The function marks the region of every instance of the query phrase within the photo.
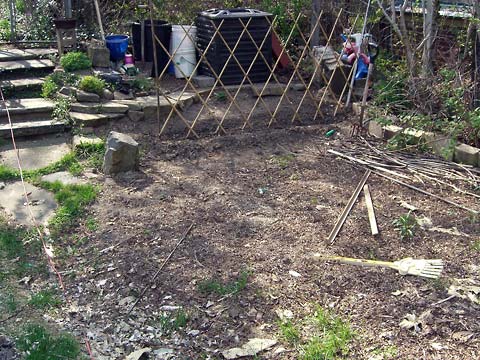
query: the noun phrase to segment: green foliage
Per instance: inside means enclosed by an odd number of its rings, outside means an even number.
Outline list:
[[[92,65],[91,61],[85,53],[81,52],[69,52],[61,57],[60,62],[61,66],[63,67],[65,71],[70,72],[80,70],[91,69]]]
[[[372,351],[373,358],[380,360],[387,360],[396,358],[398,354],[398,349],[396,346],[392,345],[391,346],[381,347],[383,348],[378,348]]]
[[[417,225],[417,220],[410,210],[407,214],[402,215],[397,219],[393,223],[397,231],[399,231],[402,240],[410,240],[414,237]]]
[[[153,89],[154,85],[153,81],[151,78],[147,78],[142,76],[137,76],[133,81],[131,86],[134,90],[139,91],[145,91],[147,92]]]
[[[10,39],[11,35],[10,28],[10,23],[8,19],[0,19],[0,40],[5,41],[11,40]]]
[[[250,271],[242,271],[239,277],[236,281],[225,283],[223,283],[215,279],[211,279],[199,282],[198,288],[200,292],[206,295],[215,294],[223,296],[228,295],[235,295],[242,291],[242,290],[246,288],[248,282],[248,278],[250,275]]]
[[[69,99],[62,97],[58,97],[56,100],[52,114],[52,119],[58,122],[62,122],[67,125],[72,125],[72,119],[70,115],[71,102]]]
[[[308,19],[303,15],[300,16],[299,24],[298,28],[294,25],[295,21],[300,14],[304,14],[306,9],[310,10],[311,6],[311,1],[305,0],[294,0],[290,1],[282,0],[262,0],[260,7],[263,10],[271,13],[277,17],[276,30],[283,41],[286,41],[291,32],[293,38],[299,37],[299,28],[303,30],[307,28],[309,19]]]
[[[20,177],[20,175],[18,171],[7,166],[3,164],[0,164],[0,181],[5,181],[12,180],[16,179]]]
[[[30,297],[28,304],[38,309],[46,309],[59,306],[61,303],[61,301],[54,290],[49,289],[45,290],[42,290]]]
[[[179,331],[179,330],[184,328],[187,324],[189,319],[189,315],[182,309],[178,309],[174,314],[164,313],[161,314],[158,319],[159,324],[162,331],[165,335],[169,335],[175,331]]]
[[[17,348],[25,353],[24,358],[26,360],[53,360],[76,359],[80,356],[80,346],[73,336],[63,333],[55,335],[43,326],[38,324],[28,324],[17,339],[16,344]]]
[[[289,320],[285,320],[287,321],[281,321],[279,322],[279,326],[282,338],[289,343],[293,345],[294,344],[298,343],[300,340],[300,330]]]
[[[302,355],[301,359],[306,360],[316,360],[320,359],[324,360],[337,359],[340,355],[344,355],[348,353],[348,344],[353,337],[353,333],[349,324],[333,314],[319,306],[312,320],[313,324],[318,331],[318,334],[310,339],[302,348]]]
[[[402,131],[394,136],[390,139],[389,139],[387,144],[387,148],[391,150],[407,150],[413,148],[420,152],[425,152],[429,150],[429,148],[424,137],[418,137],[412,134],[407,133]]]
[[[47,76],[42,86],[42,91],[41,96],[45,98],[54,98],[62,86],[69,85],[75,86],[78,82],[78,76],[74,74],[63,72],[55,72],[52,74]]]
[[[94,76],[85,76],[80,80],[79,85],[78,84],[79,88],[80,89],[87,92],[95,93],[100,96],[101,96],[105,87],[106,86],[104,81]]]
[[[77,146],[75,150],[76,157],[80,160],[86,161],[87,166],[91,167],[99,171],[102,169],[103,163],[103,159],[106,149],[104,140],[100,143],[82,143]]]
[[[220,92],[216,92],[215,91],[214,96],[217,101],[223,102],[226,102],[227,100],[227,96],[225,92],[221,91]]]
[[[272,157],[272,161],[279,167],[282,169],[286,169],[289,165],[295,158],[295,155],[293,154],[284,154],[286,155],[281,155]]]
[[[87,219],[85,223],[85,227],[90,231],[93,232],[97,230],[98,228],[98,224],[95,218],[91,217],[87,218]]]
[[[477,252],[480,252],[480,239],[478,239],[474,241],[471,246],[471,249]]]
[[[54,217],[50,220],[49,227],[53,234],[58,233],[66,230],[70,227],[76,224],[79,217],[84,214],[85,208],[96,199],[98,189],[91,185],[64,185],[59,182],[50,183],[46,182],[42,182],[40,185],[45,189],[54,192],[56,201],[60,204],[57,210]]]

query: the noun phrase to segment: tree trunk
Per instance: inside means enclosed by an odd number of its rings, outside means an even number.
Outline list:
[[[433,71],[434,45],[436,37],[438,26],[438,20],[440,5],[440,0],[426,0],[425,10],[426,12],[424,19],[424,31],[422,63],[422,73],[423,77],[427,77],[431,75]]]
[[[315,29],[312,34],[311,47],[320,45],[320,30],[319,26],[316,26],[317,21],[319,16],[322,9],[322,5],[323,1],[321,0],[312,0],[312,7],[311,26],[311,30]]]

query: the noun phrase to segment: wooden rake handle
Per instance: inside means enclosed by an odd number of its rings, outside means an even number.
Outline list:
[[[338,256],[322,256],[317,254],[313,256],[318,260],[337,261],[342,263],[349,264],[367,267],[381,267],[388,268],[397,269],[397,266],[392,262],[374,260],[360,259]]]

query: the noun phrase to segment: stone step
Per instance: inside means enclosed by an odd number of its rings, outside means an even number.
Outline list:
[[[32,60],[5,61],[0,62],[0,72],[12,72],[19,73],[17,72],[36,71],[49,71],[55,69],[55,64],[51,60],[45,59],[34,59]]]
[[[75,103],[71,104],[71,111],[76,113],[93,114],[109,114],[113,113],[120,114],[125,114],[129,110],[129,106],[127,105],[112,101],[101,103]]]
[[[44,120],[50,119],[54,106],[54,102],[41,98],[32,98],[30,99],[15,99],[7,100],[6,104],[8,108],[12,122]],[[4,124],[8,122],[7,111],[3,103],[0,107],[0,124]]]
[[[58,122],[51,120],[42,120],[40,121],[28,121],[16,123],[12,124],[13,129],[15,137],[25,137],[41,135],[46,134],[61,133],[65,131],[66,127],[64,123]],[[11,138],[10,125],[8,124],[0,124],[0,138]]]
[[[96,127],[107,124],[108,122],[120,119],[126,116],[125,113],[119,113],[97,114],[93,114],[74,112],[70,112],[70,116],[77,126],[82,125],[85,127]]]
[[[31,90],[40,90],[44,82],[43,78],[34,77],[30,78],[26,78],[7,80],[0,81],[0,87],[3,91],[14,92],[21,92]]]
[[[12,61],[25,60],[30,60],[48,57],[48,56],[57,54],[57,49],[23,49],[25,50],[17,49],[6,49],[4,50],[0,50],[0,62]]]

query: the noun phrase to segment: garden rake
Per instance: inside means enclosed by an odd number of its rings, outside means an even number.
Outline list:
[[[338,256],[323,256],[319,254],[314,255],[317,259],[338,261],[342,263],[371,267],[375,267],[375,266],[395,269],[402,275],[410,275],[433,279],[439,278],[443,270],[443,260],[439,259],[430,260],[422,259],[405,258],[394,262],[381,261],[375,260],[358,259]]]

